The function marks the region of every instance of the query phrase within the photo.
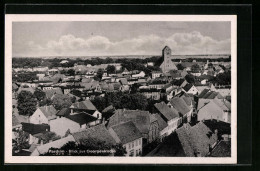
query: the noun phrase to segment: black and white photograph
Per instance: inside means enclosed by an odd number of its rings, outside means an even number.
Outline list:
[[[153,164],[190,164],[195,163],[208,164],[235,164],[237,159],[237,138],[236,83],[237,79],[236,60],[236,15],[212,15],[208,16],[196,15],[86,15],[6,15],[5,40],[5,163],[72,163]]]

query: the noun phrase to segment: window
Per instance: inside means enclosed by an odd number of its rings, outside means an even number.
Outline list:
[[[141,145],[141,139],[139,139],[139,145]]]
[[[131,149],[131,144],[129,144],[129,149]]]
[[[138,146],[138,140],[136,140],[136,146]]]
[[[134,148],[134,142],[132,142],[132,148]]]
[[[138,150],[136,150],[136,156],[138,156]]]

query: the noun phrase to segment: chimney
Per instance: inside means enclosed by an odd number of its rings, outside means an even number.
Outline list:
[[[43,145],[43,141],[42,139],[40,144]]]
[[[216,130],[214,131],[217,136],[218,133],[218,129],[214,129]]]

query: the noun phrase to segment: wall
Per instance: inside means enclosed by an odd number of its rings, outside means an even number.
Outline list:
[[[36,124],[40,124],[44,123],[48,124],[48,120],[44,114],[42,113],[40,109],[37,109],[34,113],[30,118],[30,120],[29,118],[30,123]]]
[[[57,135],[64,136],[67,130],[70,129],[71,134],[72,132],[76,132],[80,129],[80,125],[77,123],[71,120],[64,117],[60,117],[62,118],[58,118],[54,120],[51,120],[50,123],[50,130],[51,132],[55,132]]]
[[[143,141],[142,143],[142,138],[138,138],[140,139],[137,139],[131,142],[124,144],[123,147],[125,147],[127,152],[126,156],[139,156],[142,152],[142,145]]]

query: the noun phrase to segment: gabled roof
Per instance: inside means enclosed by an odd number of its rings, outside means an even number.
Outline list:
[[[179,116],[178,111],[174,109],[169,107],[169,106],[164,103],[166,102],[162,102],[158,103],[154,104],[154,105],[159,112],[169,121],[175,118],[178,118]]]
[[[168,126],[167,122],[159,115],[161,114],[156,113],[152,115],[157,119],[158,122],[160,132],[161,131]]]
[[[204,89],[198,96],[198,98],[209,99],[213,99],[217,97],[217,98],[222,99],[223,98],[221,94],[219,92],[208,90],[210,89]]]
[[[68,116],[70,113],[70,109],[68,108],[63,108],[59,111],[58,111],[56,115],[59,116]]]
[[[187,92],[193,87],[193,84],[187,84],[182,88]]]
[[[69,107],[71,108],[77,109],[88,110],[98,110],[96,108],[90,100],[87,100],[83,101],[74,103]]]
[[[26,123],[22,123],[22,130],[32,135],[34,135],[40,133],[45,133],[46,131],[50,131],[50,126],[47,124],[38,124]]]
[[[221,140],[215,147],[211,152],[209,156],[212,157],[231,157],[231,141],[225,141]]]
[[[172,99],[171,98],[170,102],[173,107],[183,115],[189,112],[191,109],[182,98],[176,97]]]
[[[47,98],[51,99],[55,94],[63,94],[61,88],[58,87],[56,88],[51,89],[43,90],[45,93]]]
[[[116,134],[122,144],[125,144],[133,141],[142,137],[142,136],[141,132],[140,132],[132,121],[127,121],[129,122],[122,123],[111,127],[110,129],[112,129]]]
[[[133,122],[140,132],[145,134],[149,132],[149,129],[152,122],[156,121],[156,120],[148,111],[134,110],[129,110],[119,109],[117,110],[116,110],[114,115],[111,116],[109,120],[108,127],[112,127],[113,126],[124,122],[131,121]]]
[[[176,130],[176,132],[181,143],[183,149],[186,156],[192,157],[196,155],[194,154],[200,153],[202,157],[206,156],[209,151],[209,145],[213,145],[216,141],[217,143],[217,135],[210,130],[204,123],[200,122],[195,125],[191,127],[189,124],[185,124],[180,128]]]
[[[87,129],[83,131],[74,133],[72,135],[77,143],[81,143],[82,140],[88,139],[92,139],[100,141],[107,145],[112,145],[116,144],[116,142],[104,125],[105,124],[99,124],[101,125],[94,126]]]
[[[128,82],[126,78],[120,78],[120,81],[122,85],[128,85]]]
[[[57,118],[56,117],[57,110],[52,106],[54,105],[49,105],[51,106],[45,106],[39,107],[40,111],[44,114],[47,119],[50,120]]]
[[[69,115],[65,117],[81,125],[89,123],[98,119],[93,116],[84,112],[82,112],[77,114],[71,115]]]

